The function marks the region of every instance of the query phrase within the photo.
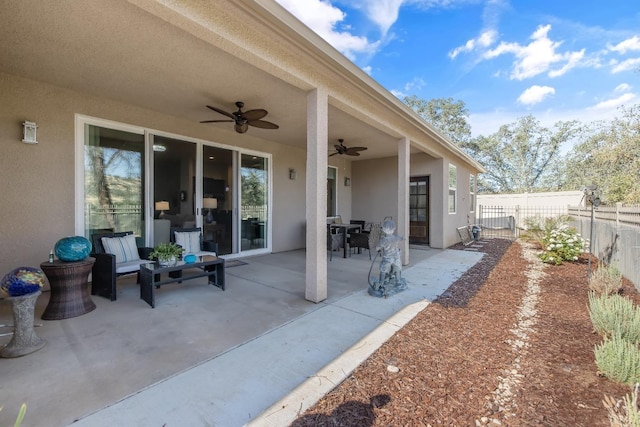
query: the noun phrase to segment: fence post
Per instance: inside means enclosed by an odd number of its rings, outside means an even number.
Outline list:
[[[481,228],[484,223],[483,220],[483,205],[478,205],[478,224],[479,224]]]
[[[515,208],[515,216],[514,233],[513,231],[514,238],[517,238],[519,233],[520,217],[520,205],[516,205]]]

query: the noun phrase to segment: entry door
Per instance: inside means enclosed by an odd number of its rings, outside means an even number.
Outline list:
[[[410,218],[410,234],[409,239],[410,243],[419,244],[429,244],[429,176],[423,176],[421,177],[411,177],[410,182],[410,204],[409,208]]]

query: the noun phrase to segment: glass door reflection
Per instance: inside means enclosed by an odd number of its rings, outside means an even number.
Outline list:
[[[267,158],[249,154],[241,154],[241,230],[240,234],[241,240],[241,251],[246,251],[256,249],[262,249],[268,246],[266,229],[268,229],[269,208],[268,203],[269,198],[268,191],[269,186],[268,179],[268,163]]]

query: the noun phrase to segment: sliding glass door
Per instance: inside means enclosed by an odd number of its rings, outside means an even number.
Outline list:
[[[241,166],[240,170],[241,180],[241,251],[267,248],[267,234],[269,215],[269,195],[268,191],[269,185],[268,163],[267,158],[248,154],[241,154]]]
[[[171,242],[170,228],[191,228],[196,227],[194,179],[196,175],[196,165],[197,143],[155,135],[151,135],[153,158],[153,197],[154,209],[153,232],[153,245]]]
[[[207,145],[203,147],[202,168],[202,216],[202,225],[205,239],[217,241],[219,254],[229,254],[234,252],[234,213],[235,194],[233,165],[234,151]]]
[[[144,243],[145,231],[145,191],[144,134],[86,124],[83,126],[84,136],[83,156],[84,172],[83,190],[84,194],[83,208],[84,214],[84,235],[88,238],[95,233],[133,231]]]
[[[79,118],[77,131],[78,149],[83,163],[78,162],[78,197],[76,229],[89,239],[94,233],[132,231],[138,239],[139,246],[150,245],[171,241],[171,229],[201,227],[204,239],[217,241],[219,253],[223,255],[249,251],[260,252],[269,248],[270,206],[270,157],[212,145],[207,142],[157,133],[141,128],[90,118]]]

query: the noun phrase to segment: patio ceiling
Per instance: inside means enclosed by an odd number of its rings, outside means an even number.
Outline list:
[[[232,113],[236,101],[245,101],[245,110],[262,107],[270,112],[264,119],[279,124],[279,130],[265,130],[251,127],[249,133],[253,136],[299,147],[306,146],[306,93],[311,87],[293,76],[287,82],[282,71],[278,77],[242,60],[222,49],[169,22],[128,2],[93,0],[54,2],[42,2],[38,0],[22,0],[18,2],[6,2],[0,15],[0,71],[115,100],[191,121],[197,126],[214,126],[232,132],[232,123],[200,124],[202,120],[226,118],[206,108],[207,103]],[[396,142],[399,136],[390,134],[331,105],[329,109],[329,148],[343,137],[347,146],[361,145],[370,148],[357,159],[367,159],[397,155]],[[155,2],[146,2],[151,9]]]

